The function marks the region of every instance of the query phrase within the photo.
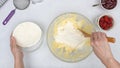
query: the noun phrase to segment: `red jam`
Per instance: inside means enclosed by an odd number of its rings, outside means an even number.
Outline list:
[[[99,20],[99,26],[104,30],[109,30],[113,25],[113,18],[107,15],[102,16]]]
[[[101,3],[104,8],[109,10],[115,8],[117,4],[117,0],[101,0]]]

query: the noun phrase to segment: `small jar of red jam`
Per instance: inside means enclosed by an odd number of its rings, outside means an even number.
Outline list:
[[[105,9],[110,10],[116,7],[117,3],[117,0],[101,0],[101,6]]]
[[[114,24],[114,22],[113,18],[109,15],[102,15],[98,20],[98,24],[100,28],[104,30],[108,30],[112,28]]]

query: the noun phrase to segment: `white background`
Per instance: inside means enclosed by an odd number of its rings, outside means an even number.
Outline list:
[[[103,13],[108,13],[112,15],[114,17],[115,23],[114,27],[109,31],[106,32],[108,36],[111,36],[116,38],[116,43],[114,44],[110,44],[114,56],[119,62],[120,60],[120,2],[118,2],[118,4],[116,8],[111,11],[107,11],[102,9],[99,5],[99,7],[92,7],[92,5],[97,3],[100,1],[98,0],[45,0],[41,3],[33,4],[31,3],[29,7],[27,9],[23,10],[17,10],[16,13],[9,22],[6,26],[2,25],[2,21],[4,20],[11,10],[15,8],[12,2],[12,0],[10,0],[1,8],[0,9],[0,68],[13,68],[14,64],[13,56],[12,55],[10,49],[10,44],[9,40],[11,33],[15,27],[15,26],[24,21],[35,21],[41,24],[43,28],[45,34],[44,37],[44,41],[40,48],[36,51],[31,53],[25,53],[24,64],[25,62],[25,68],[105,68],[104,66],[97,57],[93,53],[86,59],[82,61],[75,63],[67,63],[60,60],[55,57],[54,56],[50,51],[47,45],[46,39],[46,35],[47,29],[52,20],[59,15],[66,12],[75,12],[80,13],[84,15],[90,19],[94,24],[96,19],[96,18]]]

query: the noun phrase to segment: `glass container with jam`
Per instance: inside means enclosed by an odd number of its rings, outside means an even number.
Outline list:
[[[101,6],[105,9],[110,10],[115,8],[117,4],[117,0],[101,0]]]
[[[100,18],[98,20],[98,25],[101,29],[106,30],[108,30],[112,28],[114,24],[114,18],[113,20],[112,16],[108,15],[104,15],[100,16]]]

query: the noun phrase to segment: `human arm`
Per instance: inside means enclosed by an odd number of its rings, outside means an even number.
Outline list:
[[[94,32],[96,33],[92,33],[91,40],[91,44],[93,48],[93,50],[96,55],[107,68],[120,68],[120,63],[114,59],[114,58],[111,51],[110,47],[106,38],[106,34],[101,32]]]
[[[11,36],[10,39],[10,41],[11,51],[14,57],[14,68],[24,68],[23,58],[23,54],[20,48],[16,43],[16,42],[15,38]]]

